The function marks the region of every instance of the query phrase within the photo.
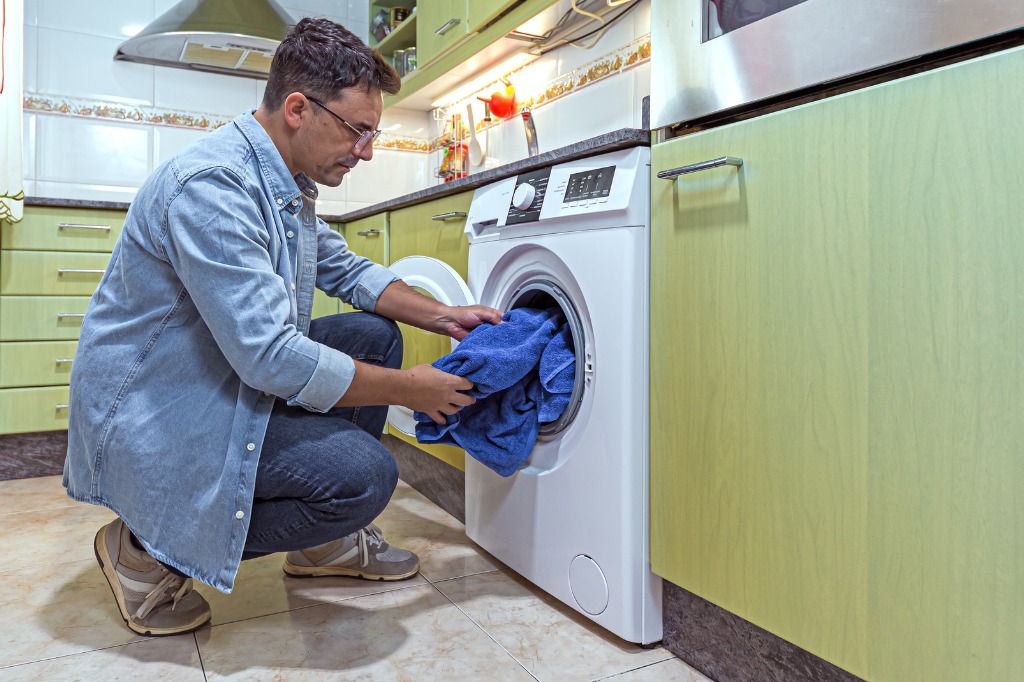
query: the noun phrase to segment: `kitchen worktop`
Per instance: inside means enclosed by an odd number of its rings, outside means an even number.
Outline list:
[[[450,182],[424,189],[341,215],[320,215],[326,222],[348,222],[384,211],[403,207],[477,188],[505,178],[557,163],[569,161],[587,156],[638,146],[649,146],[651,141],[650,131],[645,129],[623,128],[530,157],[509,163]],[[127,210],[130,204],[122,202],[26,197],[25,204],[29,206],[49,206],[67,208],[77,208]]]

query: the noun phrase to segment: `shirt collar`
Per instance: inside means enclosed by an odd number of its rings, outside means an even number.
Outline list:
[[[301,208],[301,202],[291,203],[300,198],[301,192],[296,180],[300,177],[313,184],[315,193],[315,185],[305,174],[299,174],[293,178],[276,146],[263,126],[253,117],[253,110],[235,117],[233,122],[249,142],[256,156],[273,198],[278,207],[294,213]]]

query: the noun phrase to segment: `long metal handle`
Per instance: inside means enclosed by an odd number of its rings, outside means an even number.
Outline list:
[[[59,358],[55,359],[55,365],[73,364],[73,358]]]
[[[382,230],[374,229],[367,229],[369,230],[358,231],[357,234],[359,236],[376,236],[380,234]]]
[[[69,408],[69,404],[56,404],[55,407],[56,410],[68,410]]]
[[[741,167],[744,161],[739,157],[724,156],[718,158],[657,173],[657,177],[661,179],[673,179],[681,175],[697,172],[726,165]]]
[[[79,314],[65,313],[57,313],[57,317],[58,321],[67,318],[84,318],[85,314],[83,313]]]
[[[467,213],[458,211],[453,211],[444,213],[431,216],[431,220],[440,221],[444,221],[451,218],[463,218],[467,217]]]
[[[101,275],[106,271],[101,269],[78,269],[62,268],[58,268],[57,272],[59,276],[66,274],[99,274]]]
[[[110,231],[111,227],[107,225],[90,225],[82,224],[58,223],[58,229],[78,229],[91,230]]]
[[[452,18],[441,27],[434,32],[438,35],[443,35],[452,27],[461,23],[461,20],[457,18]]]

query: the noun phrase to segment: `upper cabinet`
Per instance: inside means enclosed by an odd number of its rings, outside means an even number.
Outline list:
[[[479,30],[506,10],[516,3],[516,0],[468,0],[468,30],[471,34]]]
[[[468,34],[468,9],[466,0],[433,0],[419,3],[417,10],[416,41],[417,57],[422,64],[427,64],[447,49],[458,42]]]

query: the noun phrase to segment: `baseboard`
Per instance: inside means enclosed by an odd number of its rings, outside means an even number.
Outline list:
[[[465,476],[464,472],[426,453],[412,445],[390,435],[384,435],[381,442],[391,451],[399,466],[399,475],[402,480],[460,521],[465,524]]]
[[[68,431],[51,431],[45,432],[0,435],[0,480],[8,480],[62,474],[68,446]]]

